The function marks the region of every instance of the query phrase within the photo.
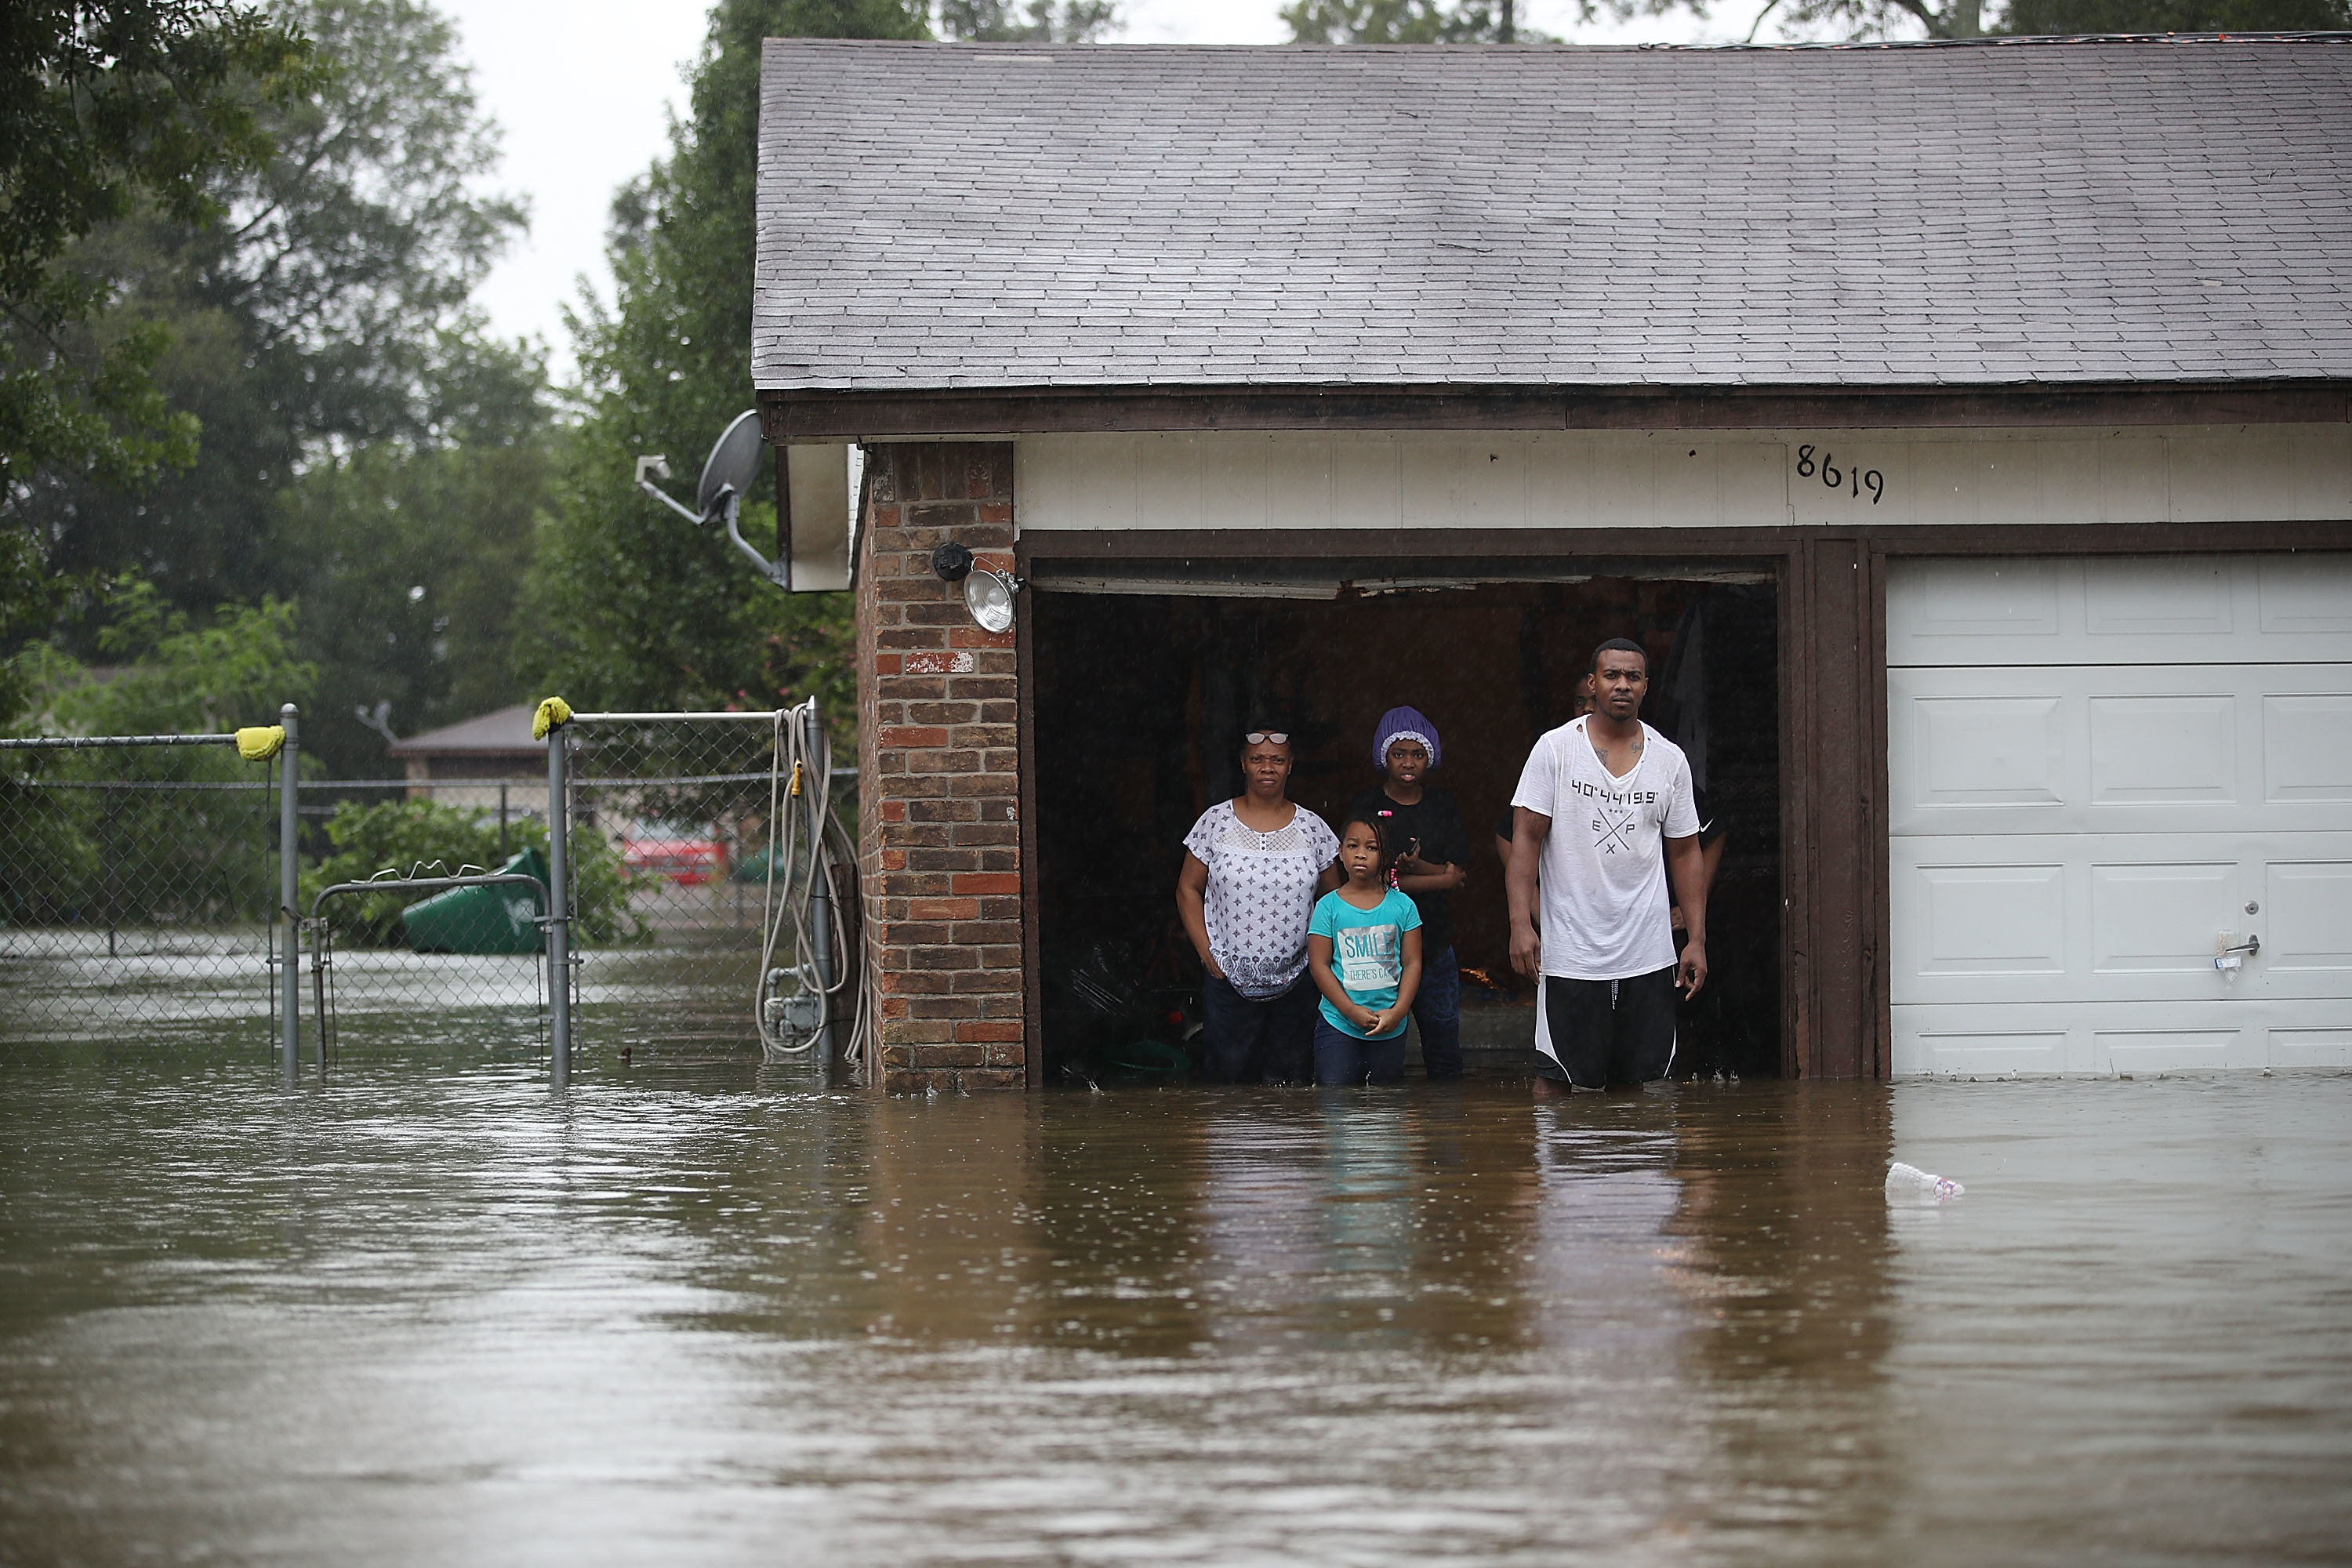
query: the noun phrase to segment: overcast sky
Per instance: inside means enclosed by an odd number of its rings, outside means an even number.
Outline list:
[[[537,335],[553,350],[558,375],[569,375],[571,362],[560,312],[584,278],[609,298],[601,246],[612,192],[665,150],[667,115],[684,110],[683,76],[702,38],[709,0],[573,0],[559,8],[539,0],[437,0],[458,23],[481,102],[502,128],[505,160],[499,185],[529,198],[530,235],[510,251],[487,281],[478,299],[503,336]],[[1286,38],[1272,0],[1126,0],[1121,42],[1270,45]],[[1711,24],[1682,15],[1621,26],[1577,26],[1564,0],[1522,0],[1523,23],[1579,43],[1727,42],[1744,30],[1749,11],[1736,0]]]

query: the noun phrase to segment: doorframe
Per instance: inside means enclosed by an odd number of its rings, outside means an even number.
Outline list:
[[[1624,530],[1442,530],[1057,531],[1024,532],[1015,542],[1016,572],[1025,579],[1040,562],[1100,564],[1262,559],[1429,562],[1458,567],[1466,556],[1505,563],[1570,563],[1605,575],[1612,565],[1668,565],[1677,561],[1739,562],[1773,574],[1780,651],[1779,784],[1781,814],[1780,1028],[1782,1071],[1786,1076],[1869,1076],[1885,1047],[1877,1041],[1855,1040],[1862,1048],[1829,1051],[1818,1042],[1820,1006],[1797,983],[1801,959],[1808,985],[1854,984],[1845,973],[1858,957],[1866,967],[1885,946],[1876,942],[1814,981],[1810,934],[1800,936],[1798,917],[1822,910],[1821,876],[1805,853],[1807,793],[1797,763],[1824,725],[1797,704],[1811,700],[1812,686],[1793,687],[1805,651],[1856,646],[1851,616],[1831,627],[1815,628],[1794,614],[1808,552],[1829,536],[1824,531],[1789,529],[1682,529],[1630,534]],[[1024,774],[1021,835],[1025,942],[1031,945],[1026,1056],[1032,1084],[1043,1082],[1042,1014],[1034,952],[1039,913],[1034,868],[1038,864],[1031,743],[1034,727],[1034,650],[1028,616],[1023,616],[1020,707]],[[1843,895],[1837,904],[1848,927],[1867,927],[1868,916],[1852,896],[1862,887],[1850,862],[1858,847],[1850,832],[1840,846]],[[1856,557],[1858,539],[1850,532],[1839,535],[1825,572]],[[1834,688],[1851,694],[1854,679],[1848,673]],[[1883,994],[1885,984],[1864,974],[1863,982]]]

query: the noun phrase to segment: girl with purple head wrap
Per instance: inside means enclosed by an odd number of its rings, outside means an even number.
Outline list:
[[[1425,1070],[1432,1080],[1461,1078],[1463,1068],[1459,1037],[1459,977],[1445,895],[1466,883],[1469,845],[1458,807],[1449,792],[1424,781],[1444,757],[1436,725],[1417,709],[1401,705],[1382,714],[1372,737],[1374,763],[1383,778],[1351,803],[1350,812],[1382,823],[1399,856],[1392,869],[1396,887],[1412,898],[1422,918],[1423,973],[1411,1011],[1420,1032]]]

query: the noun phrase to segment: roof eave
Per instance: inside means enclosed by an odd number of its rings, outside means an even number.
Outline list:
[[[2311,378],[2298,380],[1919,386],[1759,385],[1733,388],[1554,386],[1207,385],[1029,386],[887,389],[761,389],[756,395],[767,439],[778,443],[1068,433],[1276,429],[1618,429],[1863,427],[2336,423],[2352,421],[2352,380]]]

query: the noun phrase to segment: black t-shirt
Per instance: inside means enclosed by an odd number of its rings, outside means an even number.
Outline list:
[[[1362,793],[1349,804],[1349,816],[1363,811],[1381,815],[1394,851],[1403,855],[1418,839],[1420,858],[1433,864],[1469,865],[1470,859],[1466,833],[1454,797],[1444,788],[1423,784],[1422,799],[1410,806],[1389,798],[1382,787],[1376,786]],[[1441,891],[1411,894],[1423,920],[1423,952],[1426,962],[1453,945],[1446,895]]]

